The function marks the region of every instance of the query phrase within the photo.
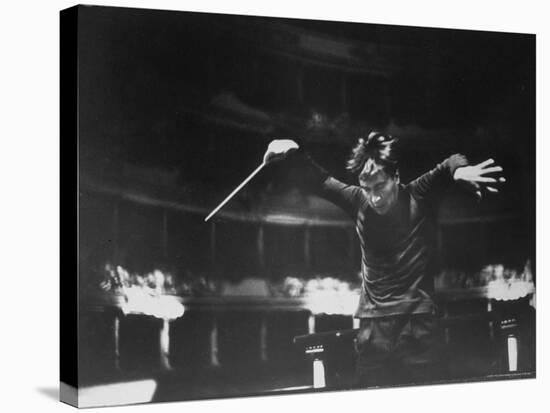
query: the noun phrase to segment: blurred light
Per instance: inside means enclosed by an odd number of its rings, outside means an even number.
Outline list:
[[[319,359],[315,359],[313,363],[313,376],[314,388],[323,388],[326,386],[325,377],[325,370],[323,361]]]
[[[359,297],[359,290],[352,290],[349,283],[332,277],[319,277],[306,282],[304,289],[304,299],[305,305],[313,314],[344,315],[352,315],[356,310]]]
[[[518,349],[517,344],[517,339],[514,335],[509,335],[507,340],[508,350],[508,355],[509,371],[514,372],[512,371],[517,371],[517,353]]]
[[[122,302],[121,309],[125,314],[132,313],[139,313],[153,316],[157,318],[166,319],[174,319],[180,317],[184,314],[184,307],[179,301],[177,297],[169,295],[153,295],[143,287],[133,286],[125,289],[126,302]]]
[[[271,214],[266,216],[265,221],[265,222],[269,223],[280,224],[293,224],[293,225],[306,223],[304,222],[308,221],[304,218],[296,217],[291,215],[277,214]]]
[[[487,294],[488,298],[499,300],[516,300],[534,292],[534,285],[532,282],[520,280],[514,280],[509,282],[501,279],[489,281],[487,288]]]
[[[356,311],[359,294],[356,292],[351,291],[347,292],[330,292],[318,291],[320,292],[309,293],[304,297],[305,305],[313,314],[342,315],[351,315]]]

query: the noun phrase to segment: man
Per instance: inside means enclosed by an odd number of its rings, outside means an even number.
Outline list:
[[[358,359],[357,368],[359,384],[369,386],[432,381],[442,378],[440,355],[433,296],[434,259],[436,235],[436,210],[445,190],[454,182],[465,184],[481,197],[482,191],[499,192],[495,184],[505,181],[502,177],[488,175],[503,172],[491,159],[471,167],[463,155],[452,155],[433,169],[406,185],[401,184],[399,174],[399,143],[396,138],[372,131],[366,139],[361,138],[353,149],[347,168],[357,176],[359,185],[350,185],[340,182],[314,163],[294,140],[272,140],[264,156],[264,162],[268,163],[288,157],[303,166],[309,189],[339,206],[354,220],[362,252],[361,268],[362,286],[358,309],[354,315],[360,319],[360,328],[356,341]]]

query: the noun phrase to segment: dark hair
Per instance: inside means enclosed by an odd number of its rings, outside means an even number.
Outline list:
[[[360,137],[357,143],[352,150],[349,160],[348,159],[346,168],[354,174],[359,175],[367,162],[370,159],[390,176],[396,176],[398,169],[398,139],[386,134],[375,131],[371,131],[367,138]]]

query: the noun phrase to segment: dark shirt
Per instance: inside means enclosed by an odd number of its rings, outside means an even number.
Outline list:
[[[431,312],[435,309],[432,297],[434,289],[434,254],[436,250],[436,210],[444,191],[453,181],[452,175],[458,167],[467,165],[467,159],[461,155],[453,155],[428,172],[406,185],[400,185],[396,203],[386,215],[379,215],[368,205],[366,194],[360,186],[346,184],[332,177],[303,154],[297,156],[306,164],[308,186],[315,193],[331,201],[348,213],[355,223],[362,254],[361,264],[362,288],[359,305],[355,315],[360,318]]]

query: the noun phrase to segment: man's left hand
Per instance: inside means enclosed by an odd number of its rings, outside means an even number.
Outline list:
[[[489,159],[476,165],[460,167],[456,169],[453,176],[454,180],[465,185],[465,186],[474,191],[479,200],[481,199],[483,191],[498,193],[499,191],[495,184],[506,182],[506,180],[502,175],[503,168],[494,164],[494,159]],[[490,174],[491,176],[486,176]]]

